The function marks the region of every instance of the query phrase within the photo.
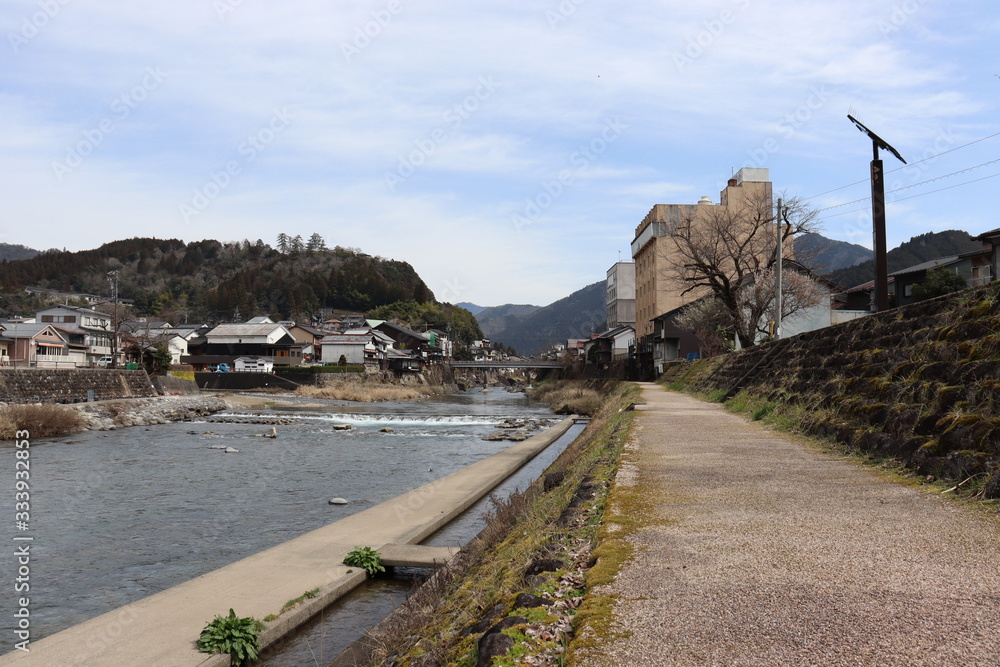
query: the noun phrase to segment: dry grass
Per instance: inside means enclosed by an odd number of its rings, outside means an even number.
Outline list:
[[[438,387],[423,385],[418,387],[412,386],[365,383],[342,382],[323,387],[303,386],[296,390],[296,394],[311,398],[318,398],[364,402],[395,401],[417,400],[442,391]]]
[[[594,416],[604,401],[601,393],[597,390],[580,381],[557,381],[543,384],[534,389],[531,394],[531,398],[547,403],[557,414],[574,414]]]
[[[84,429],[84,421],[79,411],[62,405],[52,404],[27,404],[25,405],[8,405],[0,408],[0,439],[13,440],[18,430],[28,431],[32,438],[57,436],[80,431]]]
[[[546,471],[563,471],[566,476],[561,484],[546,491],[541,478],[520,493],[516,492],[507,498],[492,498],[484,530],[449,562],[416,590],[399,610],[365,636],[369,653],[366,659],[357,658],[357,664],[392,664],[410,667],[446,665],[469,666],[475,664],[475,646],[480,634],[462,632],[500,606],[504,615],[511,610],[516,595],[527,590],[524,575],[530,562],[540,554],[560,551],[563,539],[592,539],[597,527],[589,524],[574,528],[561,525],[559,519],[569,505],[584,475],[590,475],[604,487],[613,475],[618,452],[627,435],[634,413],[623,411],[623,407],[637,398],[635,386],[611,385],[605,391],[606,403],[584,433],[574,440]],[[530,664],[508,656],[494,664]]]

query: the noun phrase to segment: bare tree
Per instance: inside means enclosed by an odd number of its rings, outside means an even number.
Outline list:
[[[695,335],[700,342],[702,355],[713,356],[733,350],[733,334],[734,330],[731,313],[717,297],[709,296],[688,304],[674,319],[676,326]]]
[[[738,206],[691,207],[669,233],[671,243],[665,243],[662,258],[665,262],[663,277],[681,294],[710,294],[720,301],[730,316],[732,329],[743,347],[753,346],[768,309],[773,309],[773,279],[769,278],[776,262],[776,230],[773,203],[768,195],[745,200]],[[782,244],[786,257],[791,255],[794,236],[817,231],[816,212],[805,207],[800,200],[792,199],[785,202],[787,211],[781,233]],[[806,302],[791,295],[790,303]],[[770,290],[770,297],[766,296],[765,284]]]
[[[762,270],[746,282],[738,292],[738,301],[744,316],[742,324],[745,330],[739,333],[742,339],[756,340],[761,336],[770,336],[774,334],[771,324],[775,318],[776,267],[772,266]],[[829,292],[820,281],[795,262],[785,261],[783,265],[781,311],[781,319],[786,320],[804,311],[824,303],[829,303]]]

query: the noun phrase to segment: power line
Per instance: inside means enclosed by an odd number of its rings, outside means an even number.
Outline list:
[[[890,194],[914,188],[925,184],[934,182],[956,175],[968,172],[969,171],[1000,162],[1000,158],[993,160],[959,170],[923,181],[891,190],[886,194]],[[870,196],[848,202],[835,205],[818,210],[817,213],[870,200]]]
[[[969,181],[956,184],[935,190],[902,198],[896,199],[888,203],[895,203],[932,194],[977,182],[993,178],[1000,177],[1000,173]],[[863,211],[868,211],[871,209],[866,208],[862,209],[856,209],[823,217],[827,218],[838,217],[840,216]]]
[[[886,172],[887,174],[934,159],[941,156],[992,138],[1000,135],[1000,131],[993,134],[977,139],[965,144],[946,150],[942,152],[897,168]],[[814,195],[803,198],[809,200],[856,185],[869,182],[867,178]]]

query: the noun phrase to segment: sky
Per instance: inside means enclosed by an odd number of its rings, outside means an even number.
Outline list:
[[[654,204],[696,203],[702,195],[716,201],[728,178],[741,167],[767,167],[776,191],[819,208],[825,236],[872,247],[868,173],[872,142],[846,118],[850,112],[900,151],[908,166],[885,152],[888,247],[925,232],[958,229],[976,233],[999,227],[993,194],[1000,190],[1000,64],[996,61],[1000,8],[985,0],[950,3],[915,0],[721,0],[709,2],[557,0],[482,4],[420,0],[170,0],[5,0],[0,5],[0,242],[80,250],[131,237],[265,241],[274,247],[278,233],[323,236],[327,243],[411,263],[441,302],[548,304],[600,279],[618,259],[628,261],[635,228]]]

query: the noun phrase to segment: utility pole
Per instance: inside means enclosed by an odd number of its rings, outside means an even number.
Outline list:
[[[873,231],[873,243],[875,266],[874,309],[877,313],[888,309],[888,287],[884,182],[883,164],[879,156],[879,149],[888,150],[905,165],[906,163],[897,150],[890,145],[848,113],[848,119],[854,123],[860,131],[868,135],[873,144],[873,159],[870,166],[871,180]]]
[[[118,365],[118,336],[119,332],[118,309],[118,270],[113,270],[108,272],[108,279],[111,287],[113,306],[113,316],[112,327],[113,331],[111,344],[112,358],[112,368],[116,369]]]

